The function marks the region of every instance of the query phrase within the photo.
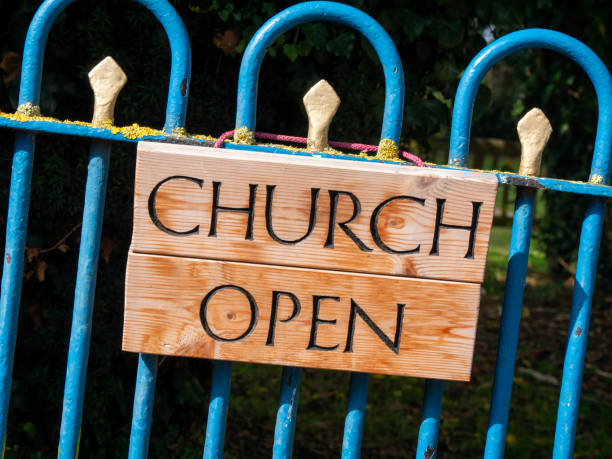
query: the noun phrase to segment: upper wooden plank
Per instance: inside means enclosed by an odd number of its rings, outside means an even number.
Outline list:
[[[482,282],[493,215],[497,184],[496,177],[471,172],[411,167],[391,164],[165,144],[141,142],[138,147],[134,210],[133,252],[382,274],[474,282]],[[316,212],[310,212],[314,201]]]

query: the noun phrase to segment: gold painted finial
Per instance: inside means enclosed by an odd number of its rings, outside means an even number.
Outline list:
[[[88,74],[89,80],[95,97],[94,106],[94,112],[92,122],[93,125],[99,125],[112,124],[114,117],[114,111],[115,103],[119,93],[127,81],[127,77],[121,68],[112,57],[108,56],[95,66]]]
[[[517,123],[517,130],[521,146],[521,158],[519,172],[520,175],[529,176],[534,176],[539,174],[543,150],[552,132],[552,126],[543,111],[538,108],[533,108]]]
[[[307,143],[307,148],[312,151],[317,151],[321,152],[328,148],[328,139],[329,127],[334,116],[337,111],[340,104],[340,98],[329,83],[325,80],[321,80],[307,92],[303,98],[303,102],[307,113],[309,123]]]

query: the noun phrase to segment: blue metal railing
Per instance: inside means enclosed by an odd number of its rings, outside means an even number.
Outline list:
[[[110,149],[110,142],[94,141],[91,148],[88,171],[71,334],[69,348],[58,456],[62,458],[73,458],[78,454],[87,364],[91,331],[91,324]],[[18,132],[16,137],[9,204],[0,312],[0,435],[5,439],[20,297],[34,148],[34,134]],[[191,67],[190,43],[183,23],[173,7],[167,1],[135,0],[150,10],[160,21],[168,36],[172,53],[172,62],[165,129],[168,134],[184,125]],[[44,49],[49,30],[59,14],[75,0],[47,0],[41,5],[30,24],[23,53],[23,67],[19,98],[19,107],[37,107],[39,101]],[[149,366],[138,366],[139,370],[134,408],[134,421],[139,420],[138,428],[133,428],[134,438],[146,437],[136,448],[133,457],[146,457],[155,379],[139,373],[156,367],[155,356],[140,356],[151,361]]]
[[[162,139],[184,127],[191,67],[190,43],[182,21],[167,0],[135,0],[150,10],[162,24],[169,38],[172,61],[164,134],[148,135],[133,139],[107,129],[41,120],[18,121],[0,116],[0,126],[17,129],[10,189],[0,313],[0,435],[5,440],[20,297],[33,161],[35,133],[40,132],[81,136],[94,139],[90,149],[72,326],[67,367],[58,456],[64,458],[77,457],[92,320],[92,312],[111,141],[133,141],[141,139]],[[594,84],[599,100],[599,119],[589,183],[576,183],[556,179],[532,178],[537,183],[553,190],[591,195],[583,221],[553,452],[555,458],[569,458],[572,454],[598,252],[603,222],[605,198],[612,196],[612,187],[608,186],[612,145],[612,80],[606,67],[588,47],[571,37],[550,30],[534,29],[510,34],[490,44],[474,58],[464,73],[455,100],[448,165],[464,167],[467,163],[472,109],[479,83],[493,64],[512,52],[533,47],[552,49],[573,59],[584,68]],[[297,25],[313,21],[331,21],[350,26],[362,33],[374,47],[383,67],[386,94],[381,139],[390,139],[397,143],[401,132],[404,92],[402,64],[393,42],[381,26],[366,14],[352,7],[332,2],[307,2],[288,8],[267,21],[255,35],[245,51],[239,76],[236,127],[254,131],[259,70],[267,48],[280,34]],[[517,192],[498,354],[485,453],[486,458],[503,458],[533,216],[534,190],[520,184]],[[33,18],[26,39],[19,101],[20,107],[36,107],[39,101],[44,47],[49,30],[57,17],[73,0],[45,0]],[[129,458],[143,458],[147,456],[153,409],[157,363],[157,356],[140,354],[138,363],[129,451]],[[204,448],[204,458],[222,458],[233,364],[215,361]],[[273,457],[291,457],[301,378],[300,368],[284,367],[274,436]],[[368,374],[354,373],[351,378],[341,457],[359,457],[361,445],[369,378]],[[427,380],[425,389],[423,413],[417,444],[417,457],[436,457],[444,385],[443,381]],[[288,153],[279,149],[249,145],[234,145],[241,149]],[[510,182],[515,175],[496,173],[500,183]],[[361,158],[334,156],[354,160]]]
[[[612,79],[606,67],[596,54],[581,42],[562,33],[541,29],[529,29],[506,35],[487,46],[473,59],[466,69],[459,85],[454,105],[449,154],[449,164],[466,167],[472,112],[477,90],[487,71],[497,62],[511,53],[530,48],[544,48],[558,52],[572,59],[582,67],[591,79],[598,97],[599,115],[592,165],[589,180],[595,183],[608,184],[612,151]],[[531,234],[535,193],[533,189],[518,186],[510,247],[505,296],[502,314],[498,352],[485,453],[485,458],[502,458],[504,451],[508,418]],[[572,453],[587,334],[603,218],[605,199],[601,197],[591,197],[583,220],[568,343],[564,367],[554,450],[554,458],[571,457]],[[577,326],[584,332],[576,335]]]

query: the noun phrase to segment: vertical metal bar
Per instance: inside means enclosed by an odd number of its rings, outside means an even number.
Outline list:
[[[21,290],[30,195],[30,190],[35,140],[34,134],[19,132],[16,135],[12,169],[6,232],[6,239],[0,302],[0,428],[1,442],[5,445],[8,411],[10,398],[14,351],[17,331]]]
[[[150,431],[151,427],[157,368],[157,357],[145,354],[139,354],[136,387],[135,392],[128,458],[131,459],[146,459],[148,452]]]
[[[355,459],[360,457],[363,430],[368,392],[369,374],[355,372],[351,374],[348,406],[345,421],[344,434],[342,446],[342,459]]]
[[[419,431],[416,456],[418,458],[430,459],[436,457],[438,436],[444,388],[444,382],[440,380],[427,379],[425,387],[423,415]]]
[[[27,133],[17,133],[15,143],[9,198],[4,265],[0,302],[0,433],[3,446],[6,441],[6,429],[11,387],[12,372],[20,302],[22,274],[30,196],[30,191],[34,153],[34,135]],[[33,108],[38,104],[42,69],[42,58],[49,29],[59,13],[74,0],[45,1],[37,11],[29,26],[24,48],[19,99],[19,105],[30,104]]]
[[[286,459],[292,457],[292,451],[300,389],[301,377],[301,369],[294,367],[283,367],[282,373],[280,397],[277,413],[274,437],[273,458],[278,459]]]
[[[308,22],[319,21],[336,22],[355,29],[365,36],[374,48],[382,64],[385,81],[385,101],[381,135],[381,139],[388,138],[398,143],[401,133],[404,97],[404,79],[402,62],[393,41],[383,27],[371,17],[354,7],[334,2],[317,1],[299,3],[280,12],[268,20],[255,34],[245,50],[241,64],[238,83],[236,128],[246,127],[250,131],[254,131],[257,100],[257,84],[260,68],[267,49],[279,36],[291,28]]]
[[[559,402],[553,454],[553,459],[572,458],[573,452],[579,403],[590,318],[591,308],[602,229],[605,212],[605,198],[592,197],[589,200],[583,221],[579,248],[570,319],[569,333],[564,363]]]
[[[500,328],[500,334],[487,436],[485,447],[484,457],[488,459],[503,459],[506,439],[508,419],[513,381],[522,307],[530,244],[534,205],[535,191],[519,187],[517,192],[510,245],[505,293]]]
[[[184,126],[190,85],[190,79],[192,60],[189,38],[184,23],[172,5],[167,0],[134,0],[147,8],[159,21],[163,27],[169,40],[171,52],[171,68],[164,129],[166,133],[172,134],[178,131]],[[134,405],[132,419],[132,429],[130,439],[129,458],[145,458],[147,454],[153,411],[156,377],[157,355],[140,354],[137,373]]]
[[[223,455],[224,439],[225,435],[226,421],[230,395],[230,388],[232,372],[232,363],[224,361],[215,361],[213,365],[213,377],[207,422],[205,443],[203,457],[205,459],[221,459]]]
[[[71,459],[77,457],[79,445],[85,386],[90,343],[93,310],[100,242],[102,227],[110,151],[110,142],[94,141],[91,146],[86,186],[76,286],[64,394],[58,459]]]

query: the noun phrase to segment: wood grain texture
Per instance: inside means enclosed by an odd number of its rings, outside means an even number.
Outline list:
[[[123,349],[128,351],[323,368],[469,381],[478,311],[480,285],[476,284],[272,266],[130,253],[128,261]],[[251,333],[242,340],[230,342],[215,340],[204,330],[200,315],[204,298],[212,289],[229,284],[241,286],[251,294],[257,306],[257,319]],[[206,315],[210,329],[221,338],[234,339],[248,330],[252,315],[247,297],[237,290],[225,289],[210,297]],[[355,314],[352,352],[346,352],[352,298],[392,342],[395,337],[399,304],[404,304],[400,343],[396,354],[361,316]],[[291,292],[300,300],[300,310],[292,320],[283,322],[295,313],[293,300],[287,295],[279,296],[273,345],[268,345],[273,291]],[[308,349],[312,332],[314,299],[316,295],[338,297],[319,301],[319,320],[336,320],[336,323],[319,322],[315,344],[322,347],[339,346],[334,350]]]
[[[371,162],[352,161],[189,146],[141,142],[138,148],[134,211],[133,252],[382,274],[474,282],[481,282],[483,278],[497,186],[496,177],[462,171],[421,168]],[[245,240],[248,214],[219,211],[215,237],[209,237],[211,225],[213,182],[219,182],[219,205],[240,208],[249,207],[249,186],[256,184],[252,240]],[[446,199],[441,221],[446,225],[470,226],[474,202],[481,202],[472,258],[466,258],[470,230],[441,227],[439,234],[439,252],[431,256],[437,209],[437,199]],[[296,240],[307,233],[313,188],[319,188],[315,226],[309,237],[294,245],[281,244],[272,239],[266,227],[266,205],[267,185],[275,185],[271,217],[273,231],[284,240]],[[360,214],[347,226],[369,251],[362,250],[337,224],[349,220],[355,209],[349,194],[338,194],[333,248],[324,247],[329,235],[331,190],[351,192],[361,205]],[[376,227],[383,242],[394,251],[418,249],[418,253],[403,254],[387,253],[376,244],[371,231],[371,216],[376,207],[386,200],[399,195],[421,199],[424,203],[408,199],[394,200],[380,212]],[[179,232],[195,231],[181,237],[168,234],[154,225],[148,209],[150,193],[160,181],[173,176],[187,176],[201,181],[173,179],[160,186],[156,196],[156,213],[165,226]]]

